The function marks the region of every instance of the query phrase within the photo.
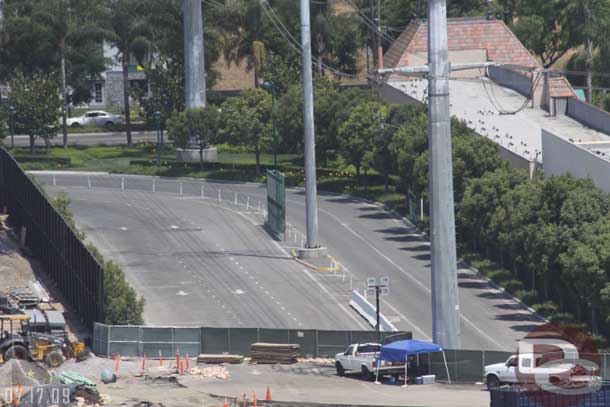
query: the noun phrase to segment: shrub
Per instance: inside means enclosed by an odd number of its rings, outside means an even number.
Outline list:
[[[546,318],[549,318],[551,315],[556,314],[559,312],[559,307],[555,303],[551,301],[548,301],[541,304],[536,304],[532,305],[532,307],[537,313]]]
[[[506,290],[511,293],[516,293],[523,290],[524,286],[523,282],[519,280],[515,279],[512,279],[502,284],[505,289]]]
[[[514,295],[520,300],[525,303],[528,304],[533,304],[536,300],[538,295],[536,291],[534,290],[517,290]]]

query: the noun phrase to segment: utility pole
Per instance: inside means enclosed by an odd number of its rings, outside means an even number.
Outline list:
[[[373,55],[373,66],[377,66],[377,58],[375,54],[377,49],[377,33],[374,32],[373,28],[368,28],[370,29],[371,43],[371,52]],[[371,22],[375,20],[374,4],[374,0],[369,0],[369,12],[370,20]]]
[[[314,118],[312,71],[311,35],[310,28],[310,9],[309,0],[300,0],[301,25],[302,63],[304,105],[303,109],[304,113],[304,138],[306,207],[307,239],[306,248],[311,249],[319,248],[318,237],[318,221],[317,198],[316,174]]]
[[[383,69],[383,46],[381,30],[381,0],[377,0],[377,26],[376,24],[377,30],[377,69]]]
[[[203,23],[202,8],[202,0],[183,0],[184,29],[185,91],[185,103],[187,108],[206,107],[206,89],[205,76],[204,53]]]
[[[432,286],[433,340],[446,349],[461,349],[460,317],[457,278],[454,201],[453,190],[450,108],[449,93],[449,72],[446,0],[429,0],[428,49],[429,81],[428,101],[429,121],[429,160],[431,217],[430,221]]]

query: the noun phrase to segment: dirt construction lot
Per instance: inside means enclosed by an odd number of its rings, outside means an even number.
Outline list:
[[[300,406],[309,403],[376,406],[483,407],[489,406],[489,395],[482,385],[446,384],[424,385],[411,385],[405,388],[398,384],[364,382],[357,377],[336,377],[333,366],[311,363],[299,363],[291,365],[237,365],[215,366],[210,369],[223,372],[219,378],[209,377],[196,372],[211,365],[200,365],[189,374],[177,375],[168,366],[176,362],[165,360],[163,369],[159,369],[159,362],[155,360],[148,361],[146,375],[141,375],[141,360],[124,360],[120,362],[118,381],[107,385],[100,382],[100,374],[104,369],[115,370],[116,364],[111,360],[95,357],[84,362],[67,361],[59,370],[76,371],[97,382],[98,390],[112,406],[131,406],[141,402],[158,403],[164,406],[188,407],[193,406],[222,406],[226,396],[230,405],[237,406],[235,400],[244,396],[251,400],[255,391],[259,400],[264,400],[268,386],[276,406]],[[195,360],[190,360],[191,369],[195,366]]]

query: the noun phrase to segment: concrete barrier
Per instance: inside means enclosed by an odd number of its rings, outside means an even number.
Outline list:
[[[495,82],[503,86],[514,90],[527,97],[530,95],[532,88],[532,81],[531,77],[522,74],[517,71],[504,68],[491,66],[488,70],[490,78]]]
[[[353,290],[351,300],[349,304],[355,310],[364,318],[368,321],[371,326],[376,327],[376,310],[375,306],[368,302],[368,300],[361,294],[357,290]],[[390,321],[382,314],[380,314],[380,331],[385,332],[396,332],[398,331]]]
[[[567,115],[571,118],[581,123],[586,126],[609,135],[610,135],[610,113],[607,112],[587,103],[575,98],[569,98],[567,104]]]

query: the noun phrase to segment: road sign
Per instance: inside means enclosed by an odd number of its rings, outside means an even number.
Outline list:
[[[377,286],[376,278],[368,278],[367,281],[367,287],[373,287],[373,288]]]
[[[389,285],[389,277],[382,277],[381,276],[379,285],[382,287],[388,287]]]

